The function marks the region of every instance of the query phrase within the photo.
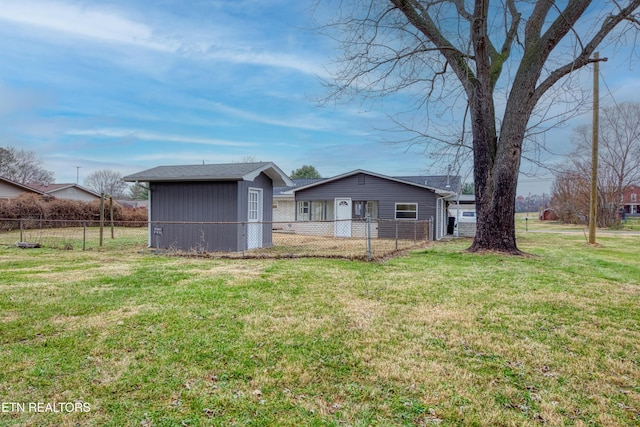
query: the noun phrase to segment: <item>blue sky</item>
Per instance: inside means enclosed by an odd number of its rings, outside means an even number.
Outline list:
[[[54,172],[56,182],[74,182],[79,168],[80,181],[98,169],[113,169],[125,175],[160,165],[234,162],[250,156],[261,161],[273,161],[288,173],[304,164],[313,164],[325,177],[360,168],[390,175],[433,174],[446,173],[446,165],[431,168],[420,147],[393,146],[381,142],[394,137],[376,130],[389,124],[385,111],[356,103],[319,107],[315,100],[327,94],[320,79],[327,76],[336,47],[329,39],[311,30],[310,1],[262,0],[227,1],[221,0],[163,1],[119,0],[93,1],[85,0],[0,0],[0,145],[35,151],[46,169]],[[608,79],[608,85],[622,97],[640,93],[636,69],[628,59],[616,67],[616,79]],[[537,177],[522,177],[518,193],[550,191],[551,178],[540,170]],[[561,152],[567,144],[570,127],[563,127],[546,139],[559,141],[557,151]],[[583,116],[572,123],[591,119]]]

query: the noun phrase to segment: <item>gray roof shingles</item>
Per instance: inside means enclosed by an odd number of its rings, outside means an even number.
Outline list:
[[[213,164],[191,165],[159,166],[124,177],[125,181],[133,182],[138,181],[144,182],[197,181],[238,181],[243,180],[257,171],[272,169],[278,174],[288,179],[288,177],[278,169],[276,165],[271,162],[254,162],[248,163]]]

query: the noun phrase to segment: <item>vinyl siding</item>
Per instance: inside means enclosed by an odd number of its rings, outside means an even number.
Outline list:
[[[182,182],[180,183],[150,183],[152,195],[151,200],[151,221],[198,222],[223,222],[238,223],[237,182]],[[169,248],[188,251],[193,250],[212,252],[219,251],[236,251],[241,250],[237,237],[238,224],[159,224],[151,226],[152,247]],[[153,230],[158,227],[162,228],[161,235]]]
[[[272,246],[272,238],[271,229],[273,192],[271,178],[261,173],[254,181],[190,182],[151,182],[150,186],[152,194],[150,214],[151,220],[162,223],[150,225],[151,247],[168,248],[188,251],[192,250],[210,252],[233,252],[245,250],[247,246],[246,228],[248,205],[247,201],[249,188],[259,188],[263,190],[263,247]],[[225,224],[171,224],[161,222],[215,222]]]
[[[436,219],[436,203],[437,195],[431,190],[378,177],[367,174],[361,173],[306,189],[295,192],[296,201],[332,200],[338,197],[350,197],[353,201],[362,200],[378,200],[378,216],[380,220],[395,220],[395,203],[418,203],[418,220]],[[380,221],[379,228],[379,237],[394,237],[396,232],[395,222]],[[413,236],[415,228],[408,225],[412,220],[397,221],[402,224],[401,230],[410,229]],[[417,227],[420,238],[425,232],[424,227]]]

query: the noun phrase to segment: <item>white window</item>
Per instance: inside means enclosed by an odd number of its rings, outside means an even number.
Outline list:
[[[395,203],[395,219],[408,220],[417,220],[418,216],[418,203]]]
[[[259,221],[260,216],[259,215],[259,204],[260,192],[256,190],[249,190],[248,197],[248,221]]]
[[[637,197],[636,193],[632,193],[630,197],[630,201],[632,202],[636,202],[637,201]]]
[[[362,219],[366,218],[368,216],[372,219],[378,219],[378,201],[372,200],[374,201],[353,201],[353,215],[352,213],[353,218]]]
[[[333,218],[334,212],[333,208],[334,204],[334,201],[318,200],[312,201],[297,201],[297,221],[322,221]]]
[[[298,201],[297,203],[298,207],[297,212],[297,220],[300,221],[306,221],[310,220],[310,202],[308,201]]]

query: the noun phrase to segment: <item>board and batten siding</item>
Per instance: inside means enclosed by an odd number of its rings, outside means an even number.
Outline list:
[[[152,247],[203,252],[235,252],[247,250],[248,193],[250,188],[262,189],[263,204],[262,219],[262,239],[263,247],[272,246],[272,213],[273,191],[272,180],[262,172],[254,181],[160,182],[151,182],[150,233]],[[216,224],[184,224],[180,222],[203,222]]]
[[[150,214],[151,220],[162,222],[150,225],[152,246],[160,248],[173,248],[181,250],[212,251],[234,251],[243,250],[239,246],[237,230],[238,214],[238,186],[236,181],[224,182],[150,182],[150,188],[152,193]],[[229,224],[172,224],[163,222],[224,222]]]
[[[395,211],[396,203],[418,203],[418,220],[423,221],[436,218],[436,204],[437,196],[434,191],[428,189],[383,178],[363,173],[359,173],[333,181],[295,192],[295,201],[332,200],[336,198],[347,197],[354,201],[373,200],[378,200],[378,218],[386,220],[395,220]],[[394,223],[382,221],[378,224],[378,236],[385,238],[395,237],[396,228]],[[426,230],[421,227],[419,231],[419,237],[423,237]],[[408,224],[412,220],[403,220],[399,222]]]

